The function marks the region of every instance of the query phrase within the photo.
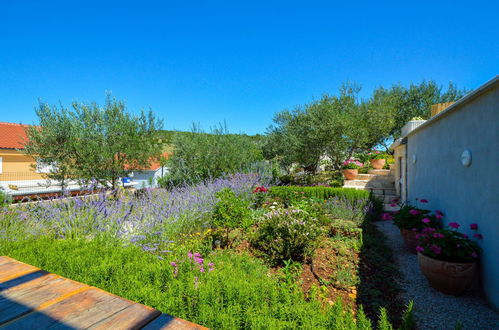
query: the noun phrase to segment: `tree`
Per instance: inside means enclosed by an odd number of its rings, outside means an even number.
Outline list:
[[[149,166],[151,161],[161,157],[163,145],[157,135],[157,131],[162,127],[162,122],[156,119],[151,111],[147,112],[142,111],[138,117],[128,112],[124,103],[108,95],[104,107],[100,108],[96,103],[87,104],[74,102],[71,111],[63,107],[51,107],[46,104],[41,103],[36,112],[39,119],[39,126],[31,127],[27,129],[28,140],[25,145],[25,152],[30,155],[41,160],[45,163],[53,165],[53,170],[46,175],[51,178],[65,180],[69,178],[85,182],[95,180],[104,186],[110,186],[116,188],[119,178],[125,176],[132,170]]]
[[[69,148],[62,147],[70,144],[71,136],[71,122],[68,110],[61,107],[60,110],[51,108],[47,105],[41,103],[35,111],[39,119],[39,126],[27,126],[26,131],[28,139],[24,143],[24,148],[23,152],[36,158],[37,162],[35,167],[41,164],[47,165],[49,172],[42,174],[47,178],[59,182],[63,192],[67,187],[68,181],[76,175],[76,169],[72,155]]]
[[[444,92],[443,86],[439,85],[431,79],[430,81],[423,81],[418,84],[411,83],[408,88],[400,84],[394,85],[388,89],[381,87],[377,88],[373,93],[373,99],[385,104],[387,109],[393,113],[394,124],[388,135],[389,137],[396,138],[400,136],[401,128],[409,121],[413,118],[418,117],[428,120],[431,116],[431,106],[438,103],[456,101],[466,94],[466,90],[457,88],[451,81]]]
[[[181,184],[186,181],[193,182],[207,179],[220,177],[226,174],[230,174],[247,170],[254,163],[263,160],[259,139],[240,134],[230,134],[225,125],[214,129],[208,134],[194,124],[191,132],[179,132],[174,134],[173,139],[173,154],[168,160],[169,173],[167,180],[164,184]]]
[[[308,104],[293,111],[285,110],[276,114],[274,118],[274,124],[268,128],[268,141],[265,147],[265,156],[270,159],[275,158],[281,161],[285,167],[289,168],[291,164],[296,163],[309,172],[314,174],[322,157],[327,156],[332,160],[333,166],[337,166],[344,159],[350,157],[356,149],[363,148],[373,144],[373,133],[369,133],[368,117],[377,114],[373,106],[369,113],[367,106],[358,100],[358,93],[361,88],[354,84],[345,84],[340,88],[338,96],[325,94],[320,100]]]

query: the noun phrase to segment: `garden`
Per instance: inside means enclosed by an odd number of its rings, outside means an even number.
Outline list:
[[[0,242],[0,253],[57,274],[101,289],[183,319],[214,329],[415,329],[412,302],[402,301],[395,258],[374,221],[392,219],[412,241],[422,239],[414,247],[422,255],[437,256],[433,234],[448,236],[437,220],[441,215],[403,205],[397,214],[382,214],[383,204],[368,191],[342,188],[344,178],[353,178],[372,169],[387,168],[394,162],[387,143],[400,135],[400,126],[415,115],[429,115],[429,106],[438,101],[456,98],[463,93],[451,85],[445,94],[433,81],[419,86],[380,88],[367,100],[359,99],[359,87],[345,84],[336,96],[329,95],[291,111],[285,110],[277,114],[265,135],[231,134],[223,124],[207,133],[195,125],[190,133],[161,131],[162,123],[150,112],[136,116],[128,112],[124,103],[109,96],[104,106],[74,102],[72,110],[41,104],[37,110],[40,125],[27,129],[28,140],[22,152],[53,167],[46,177],[61,184],[61,197],[13,205],[0,191]],[[125,190],[119,180],[148,167],[153,160],[168,168],[167,174],[157,179],[156,188]],[[78,181],[87,194],[69,198],[64,191],[70,180]],[[434,226],[426,230],[427,219]]]
[[[411,306],[405,306],[397,298],[399,289],[393,280],[397,275],[390,252],[372,222],[379,214],[379,206],[366,191],[323,187],[273,186],[269,179],[257,174],[238,174],[169,189],[150,189],[136,192],[122,191],[112,194],[103,193],[69,199],[57,199],[3,208],[0,223],[0,253],[71,279],[91,285],[170,314],[211,328],[222,329],[246,328],[265,329],[303,328],[324,329],[390,329],[394,326],[405,329],[413,327]]]

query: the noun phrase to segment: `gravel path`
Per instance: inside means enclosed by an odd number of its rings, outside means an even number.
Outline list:
[[[407,302],[413,299],[414,303],[414,314],[420,329],[454,329],[458,321],[462,325],[462,329],[499,329],[499,314],[488,307],[483,299],[477,296],[472,296],[454,297],[443,294],[432,289],[419,269],[417,256],[406,251],[404,243],[397,227],[390,221],[383,221],[381,222],[376,222],[377,227],[387,238],[387,243],[392,249],[398,266],[403,278],[399,282],[403,291],[402,296],[403,300]]]

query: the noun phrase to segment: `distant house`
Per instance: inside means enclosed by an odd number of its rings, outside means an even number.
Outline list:
[[[433,115],[428,121],[410,122],[403,130],[403,136],[392,145],[395,155],[397,191],[402,200],[412,204],[417,197],[429,200],[428,209],[443,211],[446,215],[445,222],[460,222],[462,231],[471,236],[470,224],[477,223],[484,238],[479,243],[483,250],[480,262],[481,270],[481,280],[486,297],[495,307],[499,308],[499,133],[499,75],[453,104],[444,104],[433,109]]]
[[[151,188],[158,187],[158,179],[168,174],[168,169],[166,166],[162,166],[161,163],[156,160],[153,160],[148,167],[143,168],[139,170],[133,170],[130,174],[133,184],[135,188]],[[168,159],[169,155],[168,153],[163,153],[162,156],[164,159]]]
[[[23,143],[27,138],[25,131],[27,126],[19,124],[0,122],[0,186],[11,195],[16,195],[35,190],[42,191],[46,185],[46,181],[43,177],[43,174],[51,169],[44,164],[38,163],[32,157],[25,155],[18,150],[24,148]]]

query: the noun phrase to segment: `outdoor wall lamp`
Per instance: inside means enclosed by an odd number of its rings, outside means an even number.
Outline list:
[[[466,151],[465,149],[461,155],[461,161],[463,166],[467,167],[471,166],[472,160],[472,155],[470,150],[466,149]]]

